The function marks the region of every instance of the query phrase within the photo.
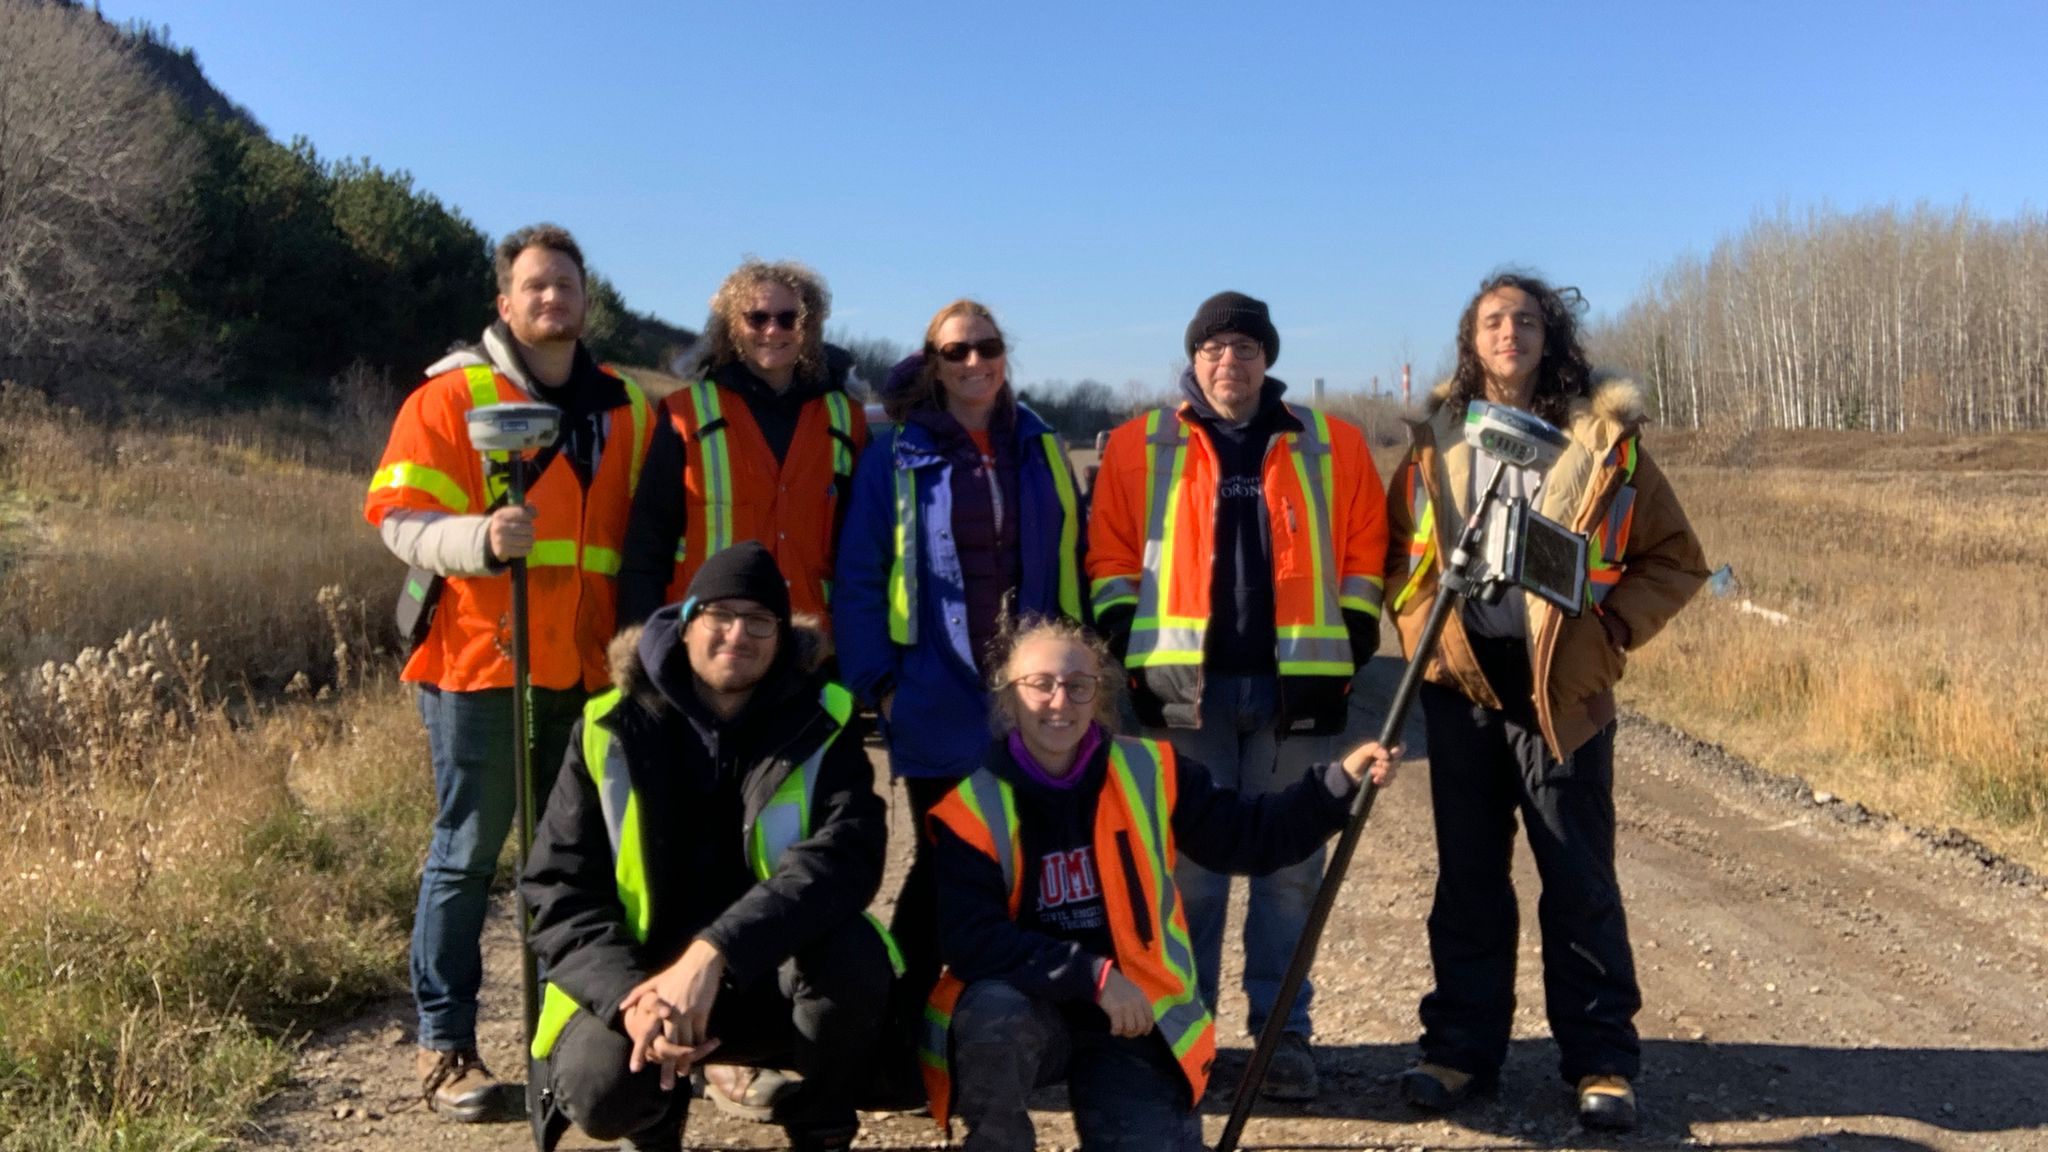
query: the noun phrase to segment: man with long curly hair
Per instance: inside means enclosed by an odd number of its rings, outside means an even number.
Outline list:
[[[1509,468],[1500,492],[1589,537],[1586,603],[1576,617],[1533,595],[1511,589],[1492,605],[1469,601],[1448,617],[1422,687],[1439,876],[1427,926],[1436,987],[1421,1001],[1422,1061],[1401,1078],[1402,1095],[1417,1107],[1441,1112],[1494,1085],[1507,1051],[1513,1012],[1519,910],[1509,874],[1518,812],[1526,829],[1543,890],[1539,907],[1546,1005],[1563,1075],[1576,1089],[1580,1119],[1588,1126],[1622,1130],[1634,1124],[1639,1045],[1633,1018],[1641,1003],[1615,869],[1612,777],[1615,695],[1627,652],[1648,641],[1694,594],[1707,575],[1701,549],[1669,484],[1637,442],[1646,414],[1640,392],[1626,380],[1595,381],[1577,337],[1578,294],[1527,275],[1502,274],[1483,283],[1458,322],[1458,368],[1411,427],[1412,448],[1389,488],[1387,590],[1405,650],[1413,655],[1435,596],[1441,562],[1489,462],[1462,439],[1467,407],[1475,399],[1532,412],[1562,429],[1571,443],[1546,471]]]

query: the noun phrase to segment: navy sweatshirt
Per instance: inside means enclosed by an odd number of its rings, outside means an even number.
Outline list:
[[[1181,390],[1214,446],[1218,461],[1210,616],[1206,637],[1205,668],[1216,674],[1258,676],[1277,672],[1272,549],[1262,469],[1272,435],[1298,428],[1280,400],[1286,386],[1276,378],[1266,377],[1256,414],[1244,425],[1232,425],[1217,414],[1202,392],[1191,367],[1182,375]]]
[[[1060,1003],[1093,1005],[1101,958],[1113,958],[1106,916],[1097,925],[1088,905],[1101,906],[1098,869],[1135,867],[1141,863],[1094,858],[1094,826],[1111,744],[1106,739],[1079,770],[1083,782],[1071,789],[1048,788],[1015,763],[1003,737],[990,745],[986,766],[1014,785],[1025,873],[1019,920],[1011,921],[998,864],[932,820],[941,956],[961,980],[1001,979],[1032,996]],[[1251,797],[1216,787],[1201,764],[1179,757],[1172,823],[1180,853],[1219,873],[1260,874],[1303,860],[1346,822],[1350,798],[1332,796],[1322,779],[1327,768],[1319,766],[1284,791]]]

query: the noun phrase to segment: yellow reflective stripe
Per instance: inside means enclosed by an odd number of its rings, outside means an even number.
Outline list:
[[[470,393],[473,407],[486,407],[500,402],[501,393],[494,369],[487,365],[469,365],[463,370]],[[485,479],[487,503],[494,504],[505,496],[509,488],[509,480],[502,468],[510,462],[512,454],[504,452],[490,452],[484,454],[491,463],[502,466],[498,469],[486,469]]]
[[[388,466],[377,473],[369,486],[372,493],[385,488],[409,488],[426,493],[456,514],[466,513],[470,506],[469,496],[458,482],[443,472],[417,463],[402,461]]]
[[[1412,459],[1407,465],[1406,481],[1409,486],[1412,523],[1409,551],[1411,562],[1408,578],[1390,606],[1397,613],[1403,610],[1419,589],[1422,581],[1437,554],[1432,503],[1420,475],[1420,464]]]
[[[1196,966],[1191,941],[1180,917],[1178,889],[1166,869],[1165,844],[1169,833],[1162,754],[1156,741],[1118,737],[1110,746],[1111,773],[1139,834],[1145,863],[1152,879],[1155,902],[1149,910],[1159,928],[1159,954],[1176,978],[1179,988],[1150,1002],[1153,1016],[1177,1058],[1183,1057],[1209,1023],[1209,1014],[1197,998]],[[1133,892],[1133,901],[1143,899],[1143,892]]]
[[[1126,603],[1135,604],[1139,597],[1139,586],[1135,578],[1124,576],[1111,576],[1098,579],[1093,582],[1091,600],[1095,611],[1098,616],[1109,608]]]
[[[1131,667],[1200,664],[1207,618],[1169,617],[1170,589],[1176,580],[1175,543],[1179,530],[1180,501],[1174,498],[1184,475],[1190,437],[1186,426],[1176,414],[1157,408],[1146,417],[1146,533],[1137,607],[1129,643],[1127,664]],[[1162,467],[1161,449],[1170,445],[1173,454]],[[1161,429],[1163,420],[1173,420],[1171,431]]]
[[[1074,489],[1070,465],[1056,433],[1047,432],[1041,438],[1058,497],[1062,519],[1060,538],[1058,602],[1063,613],[1076,621],[1082,618],[1079,571],[1076,556],[1078,545],[1079,521],[1078,504]]]
[[[463,369],[474,407],[486,407],[499,402],[500,392],[494,370],[489,365],[470,365]]]
[[[863,914],[882,942],[891,965],[893,975],[900,978],[907,968],[899,946],[892,934],[878,917],[871,911]]]
[[[575,567],[577,563],[577,542],[570,539],[545,539],[536,541],[532,552],[526,557],[527,567]]]
[[[1347,576],[1340,586],[1339,595],[1340,608],[1364,612],[1376,617],[1380,616],[1384,593],[1384,585],[1382,577],[1363,575]]]
[[[894,513],[893,555],[888,581],[888,624],[890,639],[898,645],[911,646],[917,642],[918,546],[918,516],[915,472],[897,463],[893,471]],[[893,457],[893,439],[890,450]]]
[[[622,555],[617,550],[586,545],[583,550],[582,567],[584,571],[607,576],[617,576],[622,566]]]
[[[841,435],[832,436],[834,469],[835,474],[843,477],[851,474],[853,467],[853,458],[851,448],[851,420],[849,400],[843,392],[833,391],[825,395],[830,428]]]
[[[730,546],[732,485],[727,446],[727,437],[723,428],[716,429],[707,435],[703,430],[722,419],[722,406],[716,384],[704,380],[692,388],[692,399],[697,417],[696,426],[704,489],[703,511],[705,523],[706,559]],[[678,560],[684,559],[679,545]]]
[[[535,1034],[530,1046],[530,1054],[533,1059],[544,1060],[549,1056],[562,1031],[578,1009],[578,1004],[551,981],[545,985],[543,1003],[536,1025]]]
[[[648,428],[651,417],[651,407],[644,391],[629,377],[621,373],[619,377],[627,394],[633,433],[630,460],[628,493],[636,491],[641,475],[648,444]]]

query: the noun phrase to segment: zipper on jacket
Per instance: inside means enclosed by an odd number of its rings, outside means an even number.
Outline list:
[[[1130,843],[1128,831],[1120,830],[1115,834],[1121,863],[1130,895],[1129,908],[1140,943],[1149,948],[1153,939],[1153,931],[1150,919],[1150,911],[1144,899],[1145,892]]]

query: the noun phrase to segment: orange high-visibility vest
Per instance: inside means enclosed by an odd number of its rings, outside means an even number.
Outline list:
[[[1136,606],[1126,663],[1132,668],[1189,669],[1186,688],[1198,697],[1196,671],[1203,662],[1215,552],[1216,496],[1220,465],[1209,435],[1185,404],[1178,410],[1158,409],[1136,418],[1113,432],[1098,479],[1087,558],[1096,618],[1120,605]],[[1286,405],[1302,429],[1273,435],[1261,470],[1271,538],[1278,674],[1349,678],[1355,671],[1342,609],[1380,614],[1386,530],[1383,489],[1359,431],[1314,409]]]
[[[628,512],[653,433],[652,407],[634,381],[619,375],[628,402],[611,411],[605,444],[586,492],[568,460],[556,458],[527,490],[527,503],[535,512],[535,547],[526,562],[529,573],[529,646],[532,685],[543,688],[597,690],[610,681],[604,653],[615,629],[616,589]],[[444,371],[415,390],[402,407],[366,499],[365,518],[375,527],[393,508],[424,509],[455,515],[484,515],[505,492],[506,479],[493,476],[488,489],[483,461],[469,441],[465,418],[472,407],[533,400],[513,382],[483,363]],[[509,573],[447,578],[429,634],[408,660],[401,678],[455,692],[510,687],[513,681]]]
[[[1205,1092],[1215,1055],[1215,1024],[1199,994],[1194,955],[1180,895],[1173,878],[1177,856],[1171,816],[1178,785],[1173,747],[1147,739],[1117,737],[1110,744],[1108,768],[1096,810],[1093,846],[1118,969],[1148,998],[1157,1029],[1189,1083],[1197,1108]],[[984,767],[966,779],[931,811],[929,817],[996,862],[1003,875],[1010,918],[1019,915],[1024,884],[1021,842],[1012,785]],[[928,1001],[920,1043],[920,1061],[935,1121],[944,1129],[950,1121],[950,1030],[953,1011],[966,985],[949,970],[942,974]]]
[[[681,600],[696,572],[711,555],[741,540],[757,540],[771,552],[789,587],[792,611],[827,618],[841,496],[868,433],[864,413],[843,391],[833,389],[805,404],[784,459],[778,464],[743,397],[710,381],[700,381],[663,399],[663,409],[684,446],[685,532],[678,542],[673,576],[666,593],[669,602]]]

